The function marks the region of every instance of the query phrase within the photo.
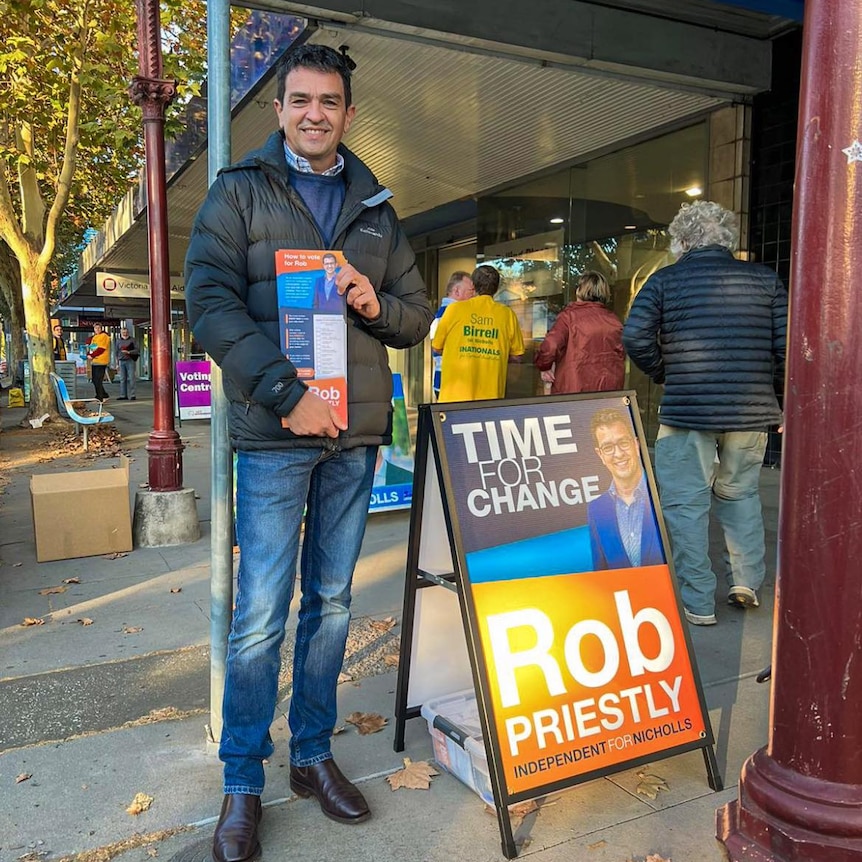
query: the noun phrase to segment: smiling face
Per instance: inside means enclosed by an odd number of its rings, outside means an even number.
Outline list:
[[[284,101],[273,100],[279,124],[292,151],[309,162],[316,173],[320,173],[335,165],[337,146],[349,128],[355,114],[355,106],[346,106],[343,80],[337,72],[326,72],[304,67],[297,67],[288,74],[285,83]]]
[[[596,452],[603,463],[615,480],[628,486],[632,486],[639,481],[642,469],[638,448],[629,428],[624,423],[613,423],[615,424],[598,426],[595,431],[596,443]]]

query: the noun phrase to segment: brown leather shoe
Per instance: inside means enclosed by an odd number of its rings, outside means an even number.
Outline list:
[[[361,792],[345,777],[332,758],[307,767],[290,766],[290,788],[300,797],[315,797],[325,815],[335,821],[349,824],[361,822],[368,819],[371,813]]]
[[[212,858],[217,862],[253,862],[261,857],[261,848],[258,838],[258,827],[262,814],[260,797],[255,795],[239,794],[226,794],[224,799],[219,820],[214,834]]]

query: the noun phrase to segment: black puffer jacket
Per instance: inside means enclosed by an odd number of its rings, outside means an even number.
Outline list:
[[[221,172],[197,216],[186,258],[185,289],[189,318],[196,339],[224,372],[224,390],[230,402],[229,426],[232,443],[238,450],[321,446],[321,438],[296,436],[281,427],[281,417],[288,415],[307,389],[280,350],[275,255],[278,249],[324,249],[324,244],[312,217],[299,195],[290,187],[282,134],[276,131],[262,148]],[[390,442],[392,381],[385,347],[408,348],[424,340],[433,317],[410,245],[388,200],[391,195],[356,156],[343,146],[339,149],[345,160],[346,197],[330,248],[343,250],[347,260],[375,286],[381,306],[380,318],[370,323],[348,308],[348,430],[340,435],[338,443],[344,448]]]
[[[653,274],[636,297],[623,331],[623,343],[633,362],[657,383],[666,384],[659,414],[660,423],[671,426],[710,431],[756,430],[780,423],[781,415],[775,392],[775,381],[782,379],[786,345],[787,293],[777,274],[765,266],[738,261],[722,246],[707,246],[688,252],[675,263]]]

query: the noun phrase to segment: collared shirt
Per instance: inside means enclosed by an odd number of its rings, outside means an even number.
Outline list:
[[[286,159],[290,168],[300,173],[315,173],[311,165],[308,160],[294,153],[285,141],[284,147]],[[338,151],[336,154],[336,164],[320,173],[321,176],[336,176],[344,169],[344,158]]]
[[[627,555],[632,566],[637,568],[641,563],[641,543],[643,520],[648,497],[645,475],[642,475],[639,483],[634,492],[634,498],[631,504],[627,504],[620,496],[613,482],[609,490],[614,499],[618,529]]]

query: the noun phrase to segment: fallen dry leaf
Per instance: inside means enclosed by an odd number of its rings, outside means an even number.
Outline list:
[[[535,800],[527,800],[523,802],[514,804],[509,806],[510,816],[522,818],[540,809]]]
[[[607,846],[607,842],[605,840],[601,840],[588,845],[586,847],[590,850],[600,849],[601,848]]]
[[[83,626],[89,626],[93,624],[93,618],[79,618],[75,621],[79,623]]]
[[[137,793],[132,802],[126,809],[127,813],[134,816],[146,811],[150,808],[154,798],[144,793]]]
[[[177,594],[182,592],[182,588],[180,587],[170,588],[170,593],[173,594]]]
[[[356,711],[346,717],[346,721],[356,726],[360,735],[366,735],[380,731],[386,726],[388,720],[381,715],[374,713],[364,713]]]
[[[338,726],[333,729],[332,734],[334,736],[338,735],[342,733],[346,730],[346,726],[342,725]]]
[[[393,791],[403,788],[409,789],[428,790],[431,784],[432,776],[439,775],[438,771],[425,761],[413,762],[408,756],[403,759],[404,764],[403,768],[386,777]]]
[[[397,624],[397,620],[391,616],[380,620],[370,620],[369,624],[371,628],[381,631],[389,631]]]
[[[16,776],[15,783],[21,783],[28,780],[32,778],[32,774],[22,773]]]
[[[353,677],[347,673],[341,672],[337,679],[337,683],[340,684],[346,682],[352,681]]]
[[[44,625],[45,620],[40,618],[35,618],[25,617],[20,626],[37,626]]]
[[[52,587],[41,590],[38,591],[40,595],[61,594],[67,591],[67,586],[55,586],[57,587]]]
[[[526,800],[526,801],[509,805],[509,812],[511,817],[516,818],[522,818],[535,811],[540,810],[540,806],[533,800]],[[492,805],[486,803],[484,807],[485,813],[496,817],[496,808]],[[546,802],[545,804],[555,804]]]
[[[157,848],[153,847],[149,847],[151,848],[147,848],[147,855],[152,858],[155,858],[159,856],[159,852]]]
[[[81,582],[78,577],[71,577],[62,581],[63,584],[80,584]]]
[[[20,567],[24,564],[20,562],[19,562],[11,564],[14,567]]]
[[[398,654],[389,654],[384,656],[384,664],[390,667],[398,667],[400,658]]]
[[[665,858],[657,854],[650,854],[645,858],[645,862],[672,862],[670,857]]]
[[[138,633],[144,630],[142,626],[124,626],[122,630],[124,634],[131,634]]]
[[[655,799],[660,791],[668,791],[669,787],[666,781],[658,775],[641,771],[637,771],[636,775],[639,781],[636,787],[636,792],[650,799]]]
[[[128,556],[128,552],[117,552],[104,556],[105,559],[113,560],[127,556]]]

